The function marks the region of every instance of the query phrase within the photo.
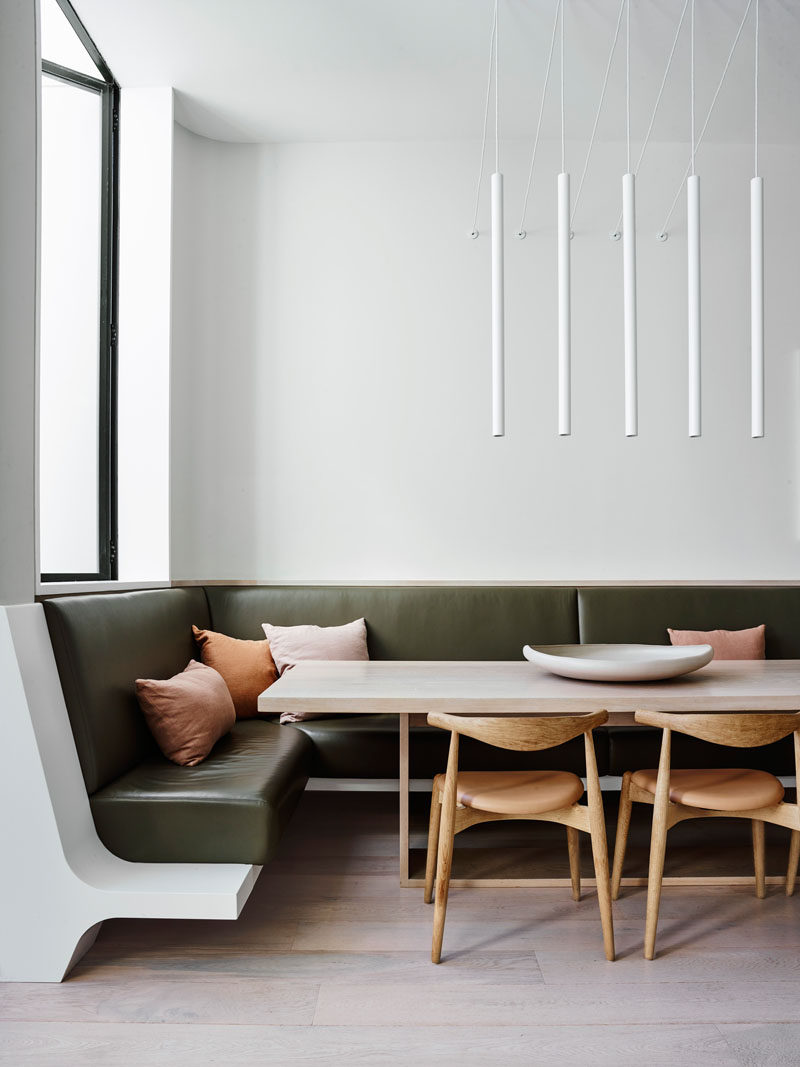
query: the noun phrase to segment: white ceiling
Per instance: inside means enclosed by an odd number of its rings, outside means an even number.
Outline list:
[[[195,132],[221,140],[258,142],[475,138],[480,136],[493,0],[73,0],[74,5],[122,86],[174,86],[178,121]],[[501,0],[501,123],[504,136],[529,137],[535,125],[556,0]],[[800,144],[800,0],[760,0],[761,140]],[[566,0],[566,122],[568,138],[586,139],[590,130],[621,0]],[[646,130],[683,0],[632,0],[632,133],[635,141]],[[696,0],[697,114],[702,121],[748,0]],[[752,138],[753,91],[753,4],[706,139],[746,142]],[[654,134],[657,140],[687,140],[689,119],[688,76],[689,39],[687,18]],[[603,140],[624,137],[624,44],[619,41],[599,134]],[[555,61],[545,121],[545,136],[558,136],[558,69]]]

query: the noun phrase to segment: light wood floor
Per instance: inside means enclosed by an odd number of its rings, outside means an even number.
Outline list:
[[[762,902],[742,888],[664,889],[656,962],[641,958],[645,891],[629,888],[614,908],[619,961],[605,962],[593,890],[575,905],[568,890],[468,889],[452,891],[441,966],[429,963],[432,909],[423,905],[421,892],[397,887],[396,795],[311,793],[301,803],[277,860],[265,870],[239,922],[116,921],[107,923],[91,952],[63,985],[0,985],[0,1063],[19,1067],[97,1065],[104,1067],[335,1064],[495,1065],[632,1065],[788,1065],[800,1065],[800,894],[789,900],[774,886]]]

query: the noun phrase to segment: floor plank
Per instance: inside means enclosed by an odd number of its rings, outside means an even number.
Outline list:
[[[147,972],[135,980],[117,973],[117,977],[93,982],[73,980],[62,986],[54,985],[7,984],[0,986],[0,1028],[9,1022],[36,1020],[45,1022],[172,1023],[196,1022],[236,1025],[255,1023],[262,1025],[308,1025],[313,1021],[319,986],[313,982],[288,981],[284,975],[271,980],[250,976],[245,978],[226,975],[223,982],[217,974],[216,981],[190,985],[183,979],[167,978]]]
[[[674,984],[639,984],[632,975],[629,980],[589,991],[580,985],[539,983],[502,986],[489,981],[462,987],[455,998],[447,982],[427,980],[413,987],[406,984],[354,984],[327,980],[321,983],[314,1025],[343,1026],[365,1023],[387,1026],[403,1025],[411,1017],[419,1027],[449,1024],[505,1027],[526,1025],[532,1020],[546,1020],[549,1026],[701,1024],[752,1022],[800,1022],[800,1002],[794,982],[756,982],[747,991],[747,998],[732,996],[731,984],[721,981],[694,984],[690,993]]]
[[[184,983],[217,983],[229,977],[250,976],[293,982],[318,983],[324,981],[367,982],[371,984],[404,983],[414,986],[430,978],[434,970],[428,952],[395,952],[300,952],[241,955],[220,953],[189,956],[170,960],[136,960],[129,957],[115,965],[82,962],[73,972],[69,982],[102,984],[119,978],[137,982],[136,971],[143,973],[145,982],[152,975],[179,979]],[[509,951],[487,954],[466,952],[450,960],[446,972],[440,968],[441,981],[454,989],[465,983],[522,984],[543,982],[534,953]]]
[[[642,1062],[655,1067],[671,1067],[682,1061],[697,1067],[741,1067],[722,1034],[713,1026],[638,1027],[592,1026],[561,1027],[525,1026],[515,1028],[442,1026],[435,1030],[409,1027],[342,1027],[264,1028],[255,1026],[219,1027],[157,1024],[148,1027],[101,1024],[76,1024],[66,1028],[47,1024],[12,1024],[0,1032],[0,1063],[13,1067],[50,1067],[54,1064],[79,1063],[93,1067],[130,1067],[134,1064],[150,1067],[195,1067],[199,1064],[219,1063],[231,1067],[253,1067],[276,1063],[284,1067],[341,1064],[385,1065],[414,1063],[423,1067],[479,1067],[504,1064],[524,1064],[528,1067],[587,1067],[641,1067]]]
[[[800,1025],[792,1023],[783,1025],[775,1024],[760,1025],[756,1024],[732,1025],[724,1025],[719,1028],[742,1067],[796,1067],[800,1060]]]

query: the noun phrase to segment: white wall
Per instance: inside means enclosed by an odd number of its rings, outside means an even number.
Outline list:
[[[37,129],[36,106],[38,88],[35,7],[29,0],[3,0],[0,37],[0,429],[0,603],[28,602],[33,600],[35,576],[34,541],[34,408],[36,301],[36,173]]]
[[[685,212],[679,207],[666,245],[653,239],[681,179],[686,147],[661,144],[650,149],[639,182],[640,437],[623,437],[621,329],[621,245],[607,239],[617,220],[623,148],[606,144],[597,150],[575,225],[573,310],[573,437],[556,436],[554,150],[544,147],[523,242],[514,241],[529,149],[520,143],[507,147],[508,437],[490,437],[488,202],[482,201],[479,241],[469,240],[478,146],[460,143],[305,144],[264,147],[212,143],[176,127],[175,153],[172,456],[173,578],[346,579],[633,579],[798,578],[800,518],[797,478],[800,339],[798,313],[800,205],[795,196],[800,150],[762,148],[767,201],[767,436],[754,442],[749,435],[748,205],[751,151],[747,146],[704,146],[697,161],[703,189],[704,436],[687,438],[685,326]],[[576,178],[584,146],[568,150]]]

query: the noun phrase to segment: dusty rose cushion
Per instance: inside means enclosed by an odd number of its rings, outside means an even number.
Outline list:
[[[752,660],[765,658],[765,628],[763,624],[752,628],[730,631],[721,629],[709,631],[679,630],[668,628],[671,644],[679,645],[710,644],[714,650],[714,660]]]
[[[236,715],[230,692],[219,672],[196,661],[190,661],[183,672],[165,680],[137,679],[135,683],[138,701],[150,729],[160,749],[167,758],[180,765],[193,766],[205,759],[218,739],[234,726]]]
[[[257,697],[278,679],[278,672],[272,657],[268,641],[240,640],[223,634],[193,626],[193,633],[200,650],[202,662],[218,671],[224,680],[231,695],[238,720],[257,716]]]
[[[361,618],[350,623],[339,626],[322,627],[315,625],[280,626],[264,623],[263,628],[270,645],[271,652],[279,673],[282,674],[296,663],[305,660],[368,660],[365,619]],[[310,713],[285,713],[280,716],[281,723],[302,721],[326,716]]]

